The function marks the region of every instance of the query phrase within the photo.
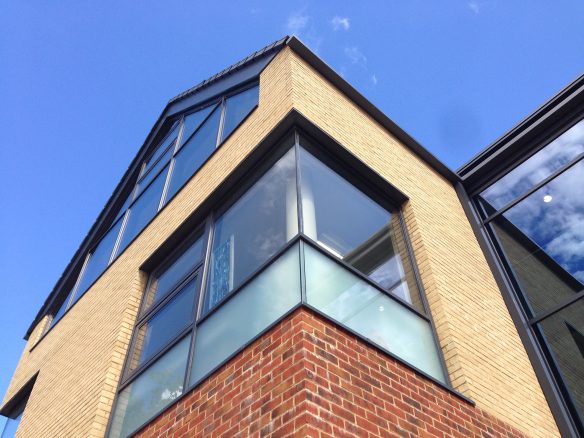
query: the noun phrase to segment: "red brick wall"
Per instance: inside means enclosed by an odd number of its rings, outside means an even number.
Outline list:
[[[301,308],[234,358],[215,374],[168,409],[139,433],[139,437],[177,437],[210,436],[224,437],[263,436],[341,437],[345,436],[448,437],[522,437],[521,433],[425,378],[321,317]]]

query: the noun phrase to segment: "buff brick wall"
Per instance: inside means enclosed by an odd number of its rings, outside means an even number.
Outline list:
[[[305,309],[299,309],[236,356],[207,380],[182,398],[135,436],[143,438],[166,437],[173,438],[199,436],[218,437],[356,437],[380,436],[397,437],[524,437],[522,433],[416,373],[325,319]]]
[[[279,53],[260,76],[260,105],[198,173],[51,331],[29,352],[46,321],[41,321],[31,336],[4,399],[8,400],[35,372],[40,371],[22,420],[18,436],[71,436],[100,437],[104,434],[145,282],[145,274],[139,272],[139,267],[201,203],[209,194],[292,108],[296,108],[412,199],[404,207],[404,214],[451,378],[456,388],[475,400],[480,408],[535,436],[554,436],[558,433],[531,367],[489,270],[451,185],[371,119],[294,54],[287,47]]]
[[[443,352],[454,387],[477,402],[479,406],[534,436],[559,436],[558,430],[529,360],[494,279],[452,185],[396,139],[299,57],[295,55],[291,57],[294,107],[314,123],[408,196],[410,200],[404,205],[404,216]]]
[[[19,428],[18,437],[103,437],[106,427],[146,279],[139,267],[228,175],[291,109],[290,63],[285,56],[277,56],[261,75],[259,106],[219,149],[200,171],[166,207],[43,339],[31,350],[45,321],[39,323],[29,339],[3,401],[10,399],[36,372],[40,371]]]

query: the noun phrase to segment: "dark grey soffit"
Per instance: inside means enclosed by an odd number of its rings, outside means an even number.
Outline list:
[[[450,182],[455,183],[461,179],[456,174],[377,108],[366,98],[314,53],[296,37],[287,36],[267,46],[171,99],[164,108],[139,151],[124,174],[101,212],[37,314],[23,338],[28,339],[33,329],[52,306],[68,292],[73,275],[78,273],[80,261],[106,231],[126,196],[132,179],[136,177],[140,164],[154,146],[153,142],[167,118],[171,116],[221,94],[238,85],[257,79],[262,71],[283,47],[288,46],[311,66],[398,139]]]
[[[523,158],[533,149],[556,134],[576,117],[581,116],[584,105],[584,73],[509,131],[458,169],[458,173],[468,191],[483,185],[487,184],[519,160]]]

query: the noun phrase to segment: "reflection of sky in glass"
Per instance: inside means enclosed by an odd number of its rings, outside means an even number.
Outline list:
[[[481,197],[485,198],[494,208],[499,209],[527,191],[580,154],[584,153],[584,120],[582,120],[544,148],[481,193]]]
[[[571,274],[584,283],[584,161],[581,161],[531,195],[508,211],[503,215],[508,219],[541,248]],[[551,201],[545,202],[543,197],[551,197]]]

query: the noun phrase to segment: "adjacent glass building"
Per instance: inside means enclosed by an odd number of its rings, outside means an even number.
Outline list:
[[[572,424],[582,434],[584,430],[584,123],[581,111],[561,108],[562,104],[569,108],[582,97],[576,91],[579,80],[563,91],[543,114],[537,114],[518,127],[519,133],[505,137],[488,149],[480,156],[461,169],[479,224],[481,234],[493,252],[496,269],[500,269],[502,291],[507,294],[518,325],[524,332],[524,337],[541,379],[549,380],[548,396],[557,403],[557,414]]]

